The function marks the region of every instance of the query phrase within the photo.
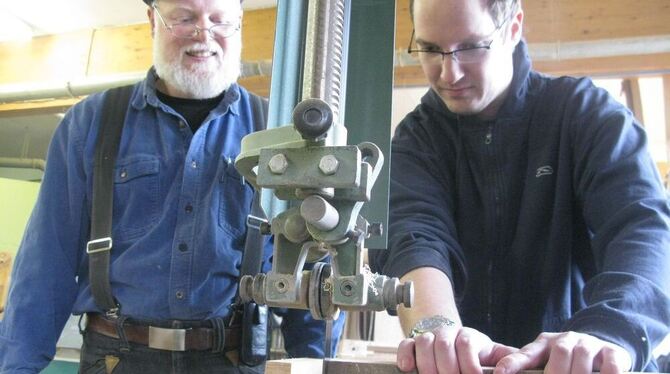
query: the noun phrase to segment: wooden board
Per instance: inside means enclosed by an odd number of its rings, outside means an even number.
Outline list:
[[[271,360],[267,362],[265,372],[267,374],[316,374],[320,373],[325,374],[399,374],[403,372],[398,369],[394,361],[385,360],[380,361],[373,358],[359,359],[350,358],[340,359],[325,359],[327,360],[304,358],[297,359]],[[541,374],[543,370],[528,370],[519,372],[522,374]],[[493,368],[484,368],[484,374],[492,374]],[[413,374],[417,374],[416,370],[408,373]]]
[[[325,359],[327,360],[315,359],[302,358],[298,359],[272,360],[267,362],[266,367],[266,374],[316,374],[320,373],[325,374],[399,374],[403,372],[398,369],[394,361],[381,361],[373,359],[354,359],[350,358],[342,359]],[[531,370],[522,370],[518,374],[542,374],[544,370],[536,369]],[[483,374],[493,374],[493,368],[491,367],[483,367]],[[407,373],[417,374],[417,370]]]
[[[266,362],[265,374],[291,374],[314,373],[322,373],[323,369],[323,360],[319,359],[303,358],[294,359],[272,360]]]
[[[4,310],[5,303],[9,286],[12,258],[9,252],[0,252],[0,312],[1,314]]]

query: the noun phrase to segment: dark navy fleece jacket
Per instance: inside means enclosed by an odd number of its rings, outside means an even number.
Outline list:
[[[452,281],[462,322],[489,335],[494,341],[519,347],[533,341],[541,331],[576,331],[591,334],[624,347],[633,355],[634,370],[655,370],[652,350],[670,330],[670,210],[656,167],[648,152],[646,134],[629,110],[616,102],[604,90],[594,87],[589,79],[551,78],[532,71],[524,41],[519,44],[514,55],[515,71],[509,94],[495,121],[483,122],[451,113],[431,89],[416,108],[399,125],[392,144],[389,249],[372,256],[373,269],[398,277],[420,266],[441,269]]]

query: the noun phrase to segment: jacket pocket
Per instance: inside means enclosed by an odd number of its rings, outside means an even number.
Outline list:
[[[149,156],[126,158],[117,163],[114,176],[114,183],[113,240],[118,241],[124,241],[138,238],[144,234],[157,222],[159,210],[159,159]]]
[[[245,182],[243,178],[236,169],[233,162],[227,157],[222,157],[221,162],[221,168],[219,180],[220,189],[219,196],[219,226],[230,234],[236,237],[246,233],[246,218],[250,211],[253,194],[253,188]]]

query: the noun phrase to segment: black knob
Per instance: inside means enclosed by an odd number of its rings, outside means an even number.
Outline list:
[[[305,140],[319,140],[324,137],[332,125],[333,119],[333,113],[331,108],[327,103],[320,99],[314,98],[309,98],[302,101],[294,108],[293,115],[293,122],[296,129],[302,136]]]

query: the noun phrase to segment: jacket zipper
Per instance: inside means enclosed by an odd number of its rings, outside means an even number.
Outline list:
[[[497,251],[498,233],[497,235],[496,225],[500,220],[500,212],[499,203],[500,199],[499,195],[497,166],[495,162],[495,151],[491,146],[493,139],[492,126],[489,126],[485,138],[484,142],[487,147],[487,151],[492,161],[491,165],[493,165],[492,179],[494,191],[494,202],[495,216],[493,224],[491,228],[491,233],[493,233],[494,246],[494,253],[489,257],[489,261],[487,265],[487,306],[486,315],[488,330],[491,333],[493,329],[492,320],[493,298],[494,289],[493,291],[493,270],[495,255]]]

